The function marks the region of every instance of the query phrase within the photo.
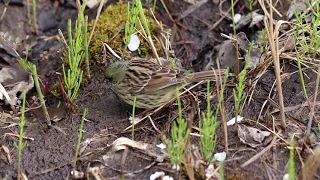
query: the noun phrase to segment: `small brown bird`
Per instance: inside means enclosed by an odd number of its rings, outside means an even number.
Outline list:
[[[105,72],[106,77],[112,79],[114,90],[119,97],[129,104],[133,105],[134,96],[136,99],[136,107],[147,109],[151,109],[162,106],[176,96],[176,88],[181,88],[193,82],[197,82],[202,80],[215,79],[216,75],[223,75],[224,71],[220,71],[216,70],[193,73],[187,75],[178,72],[178,71],[167,66],[161,66],[152,60],[140,58],[134,58],[129,61],[119,61],[109,65]]]

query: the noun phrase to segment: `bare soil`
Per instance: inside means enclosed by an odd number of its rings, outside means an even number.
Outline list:
[[[101,162],[104,155],[108,155],[110,144],[119,137],[126,137],[131,138],[131,133],[122,131],[130,125],[128,120],[131,113],[131,107],[120,100],[111,89],[111,84],[104,76],[104,67],[97,65],[92,65],[93,75],[91,79],[86,79],[80,90],[77,102],[78,107],[73,111],[68,111],[65,106],[65,101],[60,97],[56,97],[49,93],[45,94],[50,116],[60,119],[49,129],[46,123],[41,108],[33,108],[27,112],[27,122],[24,135],[35,139],[29,141],[22,153],[22,169],[29,179],[36,180],[64,179],[69,178],[72,168],[78,136],[79,127],[83,109],[88,107],[88,112],[83,129],[82,148],[85,142],[90,142],[80,154],[76,170],[86,172],[87,168]],[[7,9],[4,17],[0,22],[0,31],[7,32],[24,40],[23,45],[33,43],[28,59],[37,65],[39,76],[43,83],[43,89],[50,89],[57,80],[56,72],[61,72],[61,50],[64,46],[56,40],[59,28],[66,33],[67,20],[76,18],[77,11],[73,6],[67,3],[54,6],[59,1],[37,1],[37,14],[39,31],[37,36],[31,31],[26,14],[26,6],[0,4],[0,13]],[[176,54],[186,69],[201,70],[210,62],[215,60],[217,53],[215,47],[224,41],[220,33],[228,34],[232,32],[231,21],[226,18],[211,31],[210,27],[220,19],[219,5],[210,0],[206,2],[179,21],[173,23],[160,2],[157,2],[156,17],[172,29],[172,44]],[[226,179],[282,179],[287,170],[289,152],[286,144],[280,141],[274,144],[272,148],[256,160],[244,168],[239,166],[268,146],[270,142],[255,149],[241,143],[234,128],[228,128],[229,154],[224,166]],[[179,177],[170,168],[169,160],[162,164],[156,164],[149,168],[143,169],[153,163],[155,159],[148,157],[141,152],[130,149],[124,167],[121,166],[123,151],[109,155],[108,164],[103,170],[102,176],[108,179],[120,179],[122,168],[126,173],[125,179],[149,179],[150,175],[156,171],[164,171],[175,177]],[[275,80],[273,68],[269,68],[257,84],[251,103],[244,107],[243,116],[247,119],[257,121],[262,107],[271,90],[273,102],[278,102],[277,95],[273,87]],[[292,74],[283,83],[283,89],[285,108],[305,103],[299,76],[294,62],[283,62],[283,74]],[[298,133],[300,138],[306,129],[309,107],[302,107],[286,113],[289,124],[288,128],[281,135],[288,140],[290,132]],[[6,178],[10,180],[17,178],[17,150],[14,145],[17,137],[8,136],[0,144],[9,148],[12,160],[11,164],[0,158],[0,179]],[[136,126],[135,140],[154,145],[161,143],[160,134],[151,126],[149,119]],[[156,114],[152,118],[158,128],[168,137],[170,125],[176,114],[176,104]],[[191,5],[183,1],[169,1],[164,1],[175,20]],[[227,87],[225,95],[226,119],[230,119],[235,116],[234,104],[232,96],[233,85]],[[18,131],[17,119],[0,120],[0,136],[3,137],[5,133],[13,133]],[[258,121],[267,127],[273,129],[269,114],[278,108],[268,103],[262,111],[262,116]],[[310,78],[305,80],[308,93],[312,94],[315,84],[315,74],[310,71],[306,71]],[[223,131],[219,126],[217,152],[224,152]],[[236,12],[243,13],[248,12],[245,2],[241,1],[236,4]],[[32,99],[37,93],[33,90],[28,93],[28,108],[36,107]],[[311,129],[315,136],[315,141],[319,142],[320,135],[315,122]],[[307,154],[303,149],[302,141],[298,141],[296,146],[300,148],[302,158],[306,158]],[[200,93],[201,109],[205,108],[205,96]],[[300,169],[301,162],[297,155],[295,159],[297,173]],[[9,112],[10,108],[4,104],[0,109],[0,113]],[[93,18],[97,9],[91,9],[86,12]],[[276,111],[273,115],[278,126],[280,118]],[[230,5],[227,1],[221,8],[226,12]],[[197,125],[199,113],[194,115],[193,122]],[[206,90],[200,87],[194,91],[202,92]],[[192,142],[197,144],[199,139],[193,137]],[[319,108],[316,108],[316,117],[319,117]],[[257,128],[265,129],[257,124]],[[182,179],[188,179],[183,174]],[[277,125],[276,133],[280,130]],[[216,97],[212,100],[216,104]],[[0,56],[5,53],[0,51]],[[14,113],[12,117],[19,115]],[[138,115],[143,111],[139,110]]]

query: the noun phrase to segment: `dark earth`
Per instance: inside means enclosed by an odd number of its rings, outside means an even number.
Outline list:
[[[63,45],[56,39],[59,28],[63,32],[67,32],[67,22],[69,18],[75,21],[77,14],[74,1],[55,1],[43,0],[37,1],[38,34],[28,25],[26,2],[12,1],[9,5],[0,0],[0,14],[6,11],[0,22],[0,32],[8,32],[14,37],[18,37],[22,40],[22,45],[18,50],[22,57],[27,45],[32,46],[28,53],[28,60],[37,65],[38,72],[51,118],[58,117],[51,128],[48,127],[39,104],[32,99],[36,94],[35,88],[27,93],[27,122],[25,129],[25,136],[32,138],[22,152],[22,172],[31,180],[70,179],[78,136],[79,127],[84,107],[89,109],[83,129],[82,148],[85,142],[90,142],[80,154],[78,159],[77,166],[78,171],[86,172],[88,167],[101,163],[103,155],[109,155],[108,164],[102,170],[102,176],[106,179],[120,179],[122,173],[126,174],[125,179],[149,179],[150,175],[157,171],[163,171],[177,179],[188,179],[186,175],[180,175],[171,169],[169,160],[154,165],[149,168],[143,169],[153,163],[155,159],[137,150],[129,149],[124,167],[121,166],[123,150],[110,155],[109,148],[113,141],[120,137],[126,137],[131,138],[131,132],[122,131],[130,125],[129,120],[131,113],[131,107],[120,100],[111,89],[111,84],[104,76],[104,66],[97,64],[92,64],[92,78],[86,78],[84,83],[81,87],[76,103],[77,107],[67,111],[65,99],[54,96],[50,93],[50,89],[58,80],[57,72],[61,72],[62,56]],[[172,29],[172,44],[176,57],[180,59],[185,69],[202,70],[210,61],[214,61],[217,55],[216,46],[220,44],[225,40],[219,33],[232,34],[231,19],[224,18],[214,29],[210,30],[211,26],[221,18],[221,14],[218,3],[213,0],[208,0],[185,17],[175,21],[171,21],[161,2],[157,1],[155,14],[157,18]],[[240,141],[234,128],[228,126],[229,153],[224,165],[225,179],[282,179],[287,172],[289,155],[288,146],[282,141],[278,141],[266,152],[256,160],[243,168],[239,166],[267,147],[271,140],[259,147],[253,148],[244,144]],[[242,116],[254,122],[258,121],[269,129],[273,129],[270,114],[275,118],[276,126],[275,132],[280,132],[280,117],[277,111],[278,107],[269,102],[258,120],[259,113],[270,92],[274,102],[278,102],[277,93],[273,87],[275,80],[273,67],[271,65],[256,85],[250,104],[246,104]],[[11,118],[1,119],[0,124],[0,135],[2,139],[0,144],[9,148],[12,164],[8,163],[4,157],[0,158],[0,179],[17,179],[17,150],[14,145],[18,138],[8,135],[4,140],[4,134],[18,132],[18,113],[13,113],[8,106],[2,103],[0,114],[12,112]],[[304,104],[305,100],[299,76],[295,62],[283,61],[281,65],[283,74],[289,75],[283,82],[284,106],[289,107]],[[308,155],[301,140],[307,126],[309,108],[304,106],[286,112],[288,127],[280,134],[284,139],[289,140],[289,132],[297,133],[297,148],[304,160]],[[152,116],[153,121],[165,137],[170,137],[170,125],[177,115],[177,108],[176,103]],[[160,134],[154,129],[149,120],[145,120],[136,127],[134,140],[154,145],[162,143]],[[192,4],[179,0],[164,0],[172,17],[176,19]],[[225,114],[227,121],[235,116],[234,102],[232,96],[234,85],[231,80],[227,87],[225,95]],[[310,77],[306,79],[306,85],[309,95],[314,94],[315,80],[315,73],[310,70],[305,72]],[[200,108],[205,110],[205,86],[201,85],[194,90],[199,94]],[[221,125],[218,129],[218,144],[216,148],[216,153],[224,151],[223,131]],[[249,12],[246,2],[240,0],[235,6],[235,11],[244,14]],[[318,143],[320,135],[315,121],[312,125],[312,130]],[[95,18],[97,7],[85,11],[91,19]],[[277,7],[280,12],[285,12],[288,8],[288,3],[282,3]],[[295,160],[296,172],[300,172],[301,162],[297,154]],[[185,104],[193,104],[191,98],[187,95],[181,98]],[[230,7],[230,2],[224,2],[221,8],[226,12]],[[193,122],[196,127],[199,120],[199,114],[195,114]],[[255,27],[250,29],[243,29],[247,34],[259,29]],[[193,137],[190,142],[198,144],[199,138]],[[211,98],[214,106],[217,101],[216,94]],[[261,125],[252,123],[254,127],[265,130]],[[5,51],[0,50],[1,56],[7,56]],[[319,108],[316,108],[316,117],[319,117]],[[109,1],[104,8],[116,1]],[[256,2],[254,9],[259,8]],[[138,115],[144,110],[138,110]],[[89,179],[95,179],[92,175]],[[253,72],[251,79],[255,76]]]

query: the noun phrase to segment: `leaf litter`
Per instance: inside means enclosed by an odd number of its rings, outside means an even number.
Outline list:
[[[96,179],[103,177],[119,177],[119,174],[124,173],[129,177],[139,177],[138,174],[145,173],[150,175],[155,172],[155,167],[164,168],[166,173],[171,171],[163,153],[154,145],[162,143],[153,127],[157,127],[165,133],[169,133],[162,127],[164,121],[172,118],[174,110],[168,110],[163,119],[159,120],[152,119],[153,125],[146,123],[137,127],[134,141],[124,137],[130,137],[121,131],[129,125],[126,120],[128,115],[125,111],[130,112],[130,108],[120,102],[108,89],[108,85],[104,80],[98,67],[95,76],[84,88],[80,93],[79,101],[80,107],[89,107],[89,119],[94,120],[86,124],[84,139],[91,139],[84,149],[79,158],[83,158],[82,167],[89,167],[85,165],[99,161],[101,167],[90,167],[86,170]],[[286,111],[286,116],[294,119],[286,119],[292,124],[284,134],[278,128],[278,114],[279,108],[278,104],[274,104],[267,98],[277,99],[269,95],[276,91],[273,86],[275,78],[270,67],[272,67],[269,49],[266,47],[266,52],[262,54],[258,48],[256,43],[251,55],[250,73],[257,77],[252,85],[252,99],[244,109],[243,116],[267,125],[258,129],[252,125],[243,125],[239,124],[238,135],[230,134],[229,140],[230,148],[225,165],[227,173],[232,177],[258,177],[267,178],[265,164],[269,166],[269,162],[281,161],[283,163],[272,166],[272,177],[283,177],[288,154],[275,158],[283,149],[283,144],[287,145],[286,140],[289,132],[299,132],[306,129],[305,116],[299,119]],[[180,20],[175,26],[172,41],[181,43],[172,44],[178,58],[182,59],[183,64],[201,64],[201,52],[205,52],[209,60],[215,62],[218,54],[220,61],[227,63],[235,63],[234,54],[239,53],[234,50],[233,38],[238,39],[241,52],[240,57],[244,60],[247,56],[249,44],[247,34],[238,38],[240,34],[227,40],[218,33],[222,29],[227,29],[230,23],[229,19],[224,16],[221,9],[215,9],[222,20],[215,31],[203,31],[209,29],[208,23],[214,24],[220,17],[208,18],[213,11],[205,4],[217,5],[213,2],[205,1],[192,2],[187,3],[181,2],[169,2],[184,9],[183,14],[179,16]],[[30,143],[24,157],[31,163],[25,162],[26,173],[31,179],[39,176],[43,179],[52,179],[56,177],[67,177],[64,170],[71,161],[73,153],[69,150],[74,147],[77,134],[77,115],[71,114],[63,120],[55,122],[68,131],[64,135],[52,129],[45,129],[41,125],[41,118],[32,111],[31,122],[26,130],[27,134],[36,137],[36,142]],[[286,108],[299,106],[301,111],[309,111],[309,103],[304,100],[300,83],[293,83],[300,80],[293,62],[285,62],[282,71],[289,74],[283,82]],[[280,46],[280,57],[286,60],[296,60],[291,33],[286,33],[289,27],[283,24],[279,38]],[[196,155],[198,150],[194,150],[188,153],[190,159],[194,158],[193,167],[205,166],[201,161],[201,157]],[[229,98],[226,102],[226,107],[232,107],[226,110],[225,114],[229,119],[234,116],[232,106],[233,102]],[[307,152],[297,148],[297,153],[308,154],[319,140],[319,134],[315,133],[315,140],[311,145]],[[314,73],[305,71],[310,77],[307,81],[308,91],[312,92],[311,88],[314,80]],[[195,93],[191,95],[186,93],[184,102],[188,102],[187,98],[195,94],[201,102],[201,90],[195,88]],[[235,170],[241,163],[247,163],[242,167],[250,166],[251,168],[245,169],[239,173]],[[243,25],[257,28],[262,16],[257,15],[258,19],[252,25],[248,24]],[[132,169],[137,166],[137,157],[146,161],[138,168]],[[217,152],[223,152],[223,144],[221,140],[217,147]],[[272,134],[273,141],[264,144],[264,139]],[[246,162],[255,155],[261,161]],[[308,68],[315,64],[310,61],[303,62]],[[39,65],[45,67],[47,61],[38,60]],[[49,101],[53,104],[58,104],[57,100],[53,96]],[[123,170],[121,166],[125,161],[129,169]],[[198,140],[196,136],[191,139],[192,144],[196,144]],[[212,165],[210,172],[216,173],[216,165]],[[41,158],[43,165],[32,163]],[[221,45],[218,51],[214,48],[216,44],[227,44]],[[52,160],[44,154],[49,154],[57,159]],[[12,94],[16,94],[22,89],[16,88]],[[266,109],[261,110],[261,105],[266,102]],[[50,146],[45,150],[41,149],[44,144]],[[59,67],[50,66],[48,71]],[[172,8],[168,6],[168,11],[175,12]],[[123,160],[122,156],[128,156],[127,161]],[[4,171],[11,168],[9,166],[4,166]],[[230,88],[225,93],[230,96]],[[100,157],[95,152],[105,154]],[[221,130],[217,133],[223,138]],[[226,5],[223,0],[219,5]],[[254,147],[254,151],[250,150],[249,146]],[[46,170],[39,167],[50,167]],[[14,55],[7,50],[8,55]],[[260,109],[262,116],[258,117]],[[226,54],[227,56],[222,58],[222,54]],[[244,147],[243,151],[237,147]],[[242,137],[242,142],[237,138]],[[302,136],[297,136],[298,141]],[[244,4],[238,3],[238,7]],[[203,32],[201,32],[196,28],[200,28]],[[272,147],[275,151],[269,151]],[[60,62],[58,57],[55,61]],[[296,144],[301,147],[303,144]],[[204,50],[206,45],[208,50]],[[60,155],[65,153],[70,155]],[[57,168],[57,172],[52,171]]]

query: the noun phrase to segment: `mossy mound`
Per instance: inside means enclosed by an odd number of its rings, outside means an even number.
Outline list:
[[[140,41],[140,46],[138,50],[134,52],[130,52],[125,45],[123,41],[125,33],[125,24],[128,17],[128,5],[121,2],[117,3],[109,6],[101,15],[97,23],[93,37],[90,43],[89,50],[91,55],[91,59],[99,63],[103,63],[103,58],[101,52],[102,43],[106,43],[116,52],[125,59],[133,56],[148,57],[154,57],[152,50],[147,41],[138,33]],[[159,37],[161,30],[152,16],[146,9],[144,14],[146,15],[150,31],[153,36]],[[161,46],[159,42],[155,41],[154,40],[154,44],[159,54]],[[94,22],[89,23],[89,32],[92,30]],[[137,29],[141,30],[140,24],[137,24]]]

